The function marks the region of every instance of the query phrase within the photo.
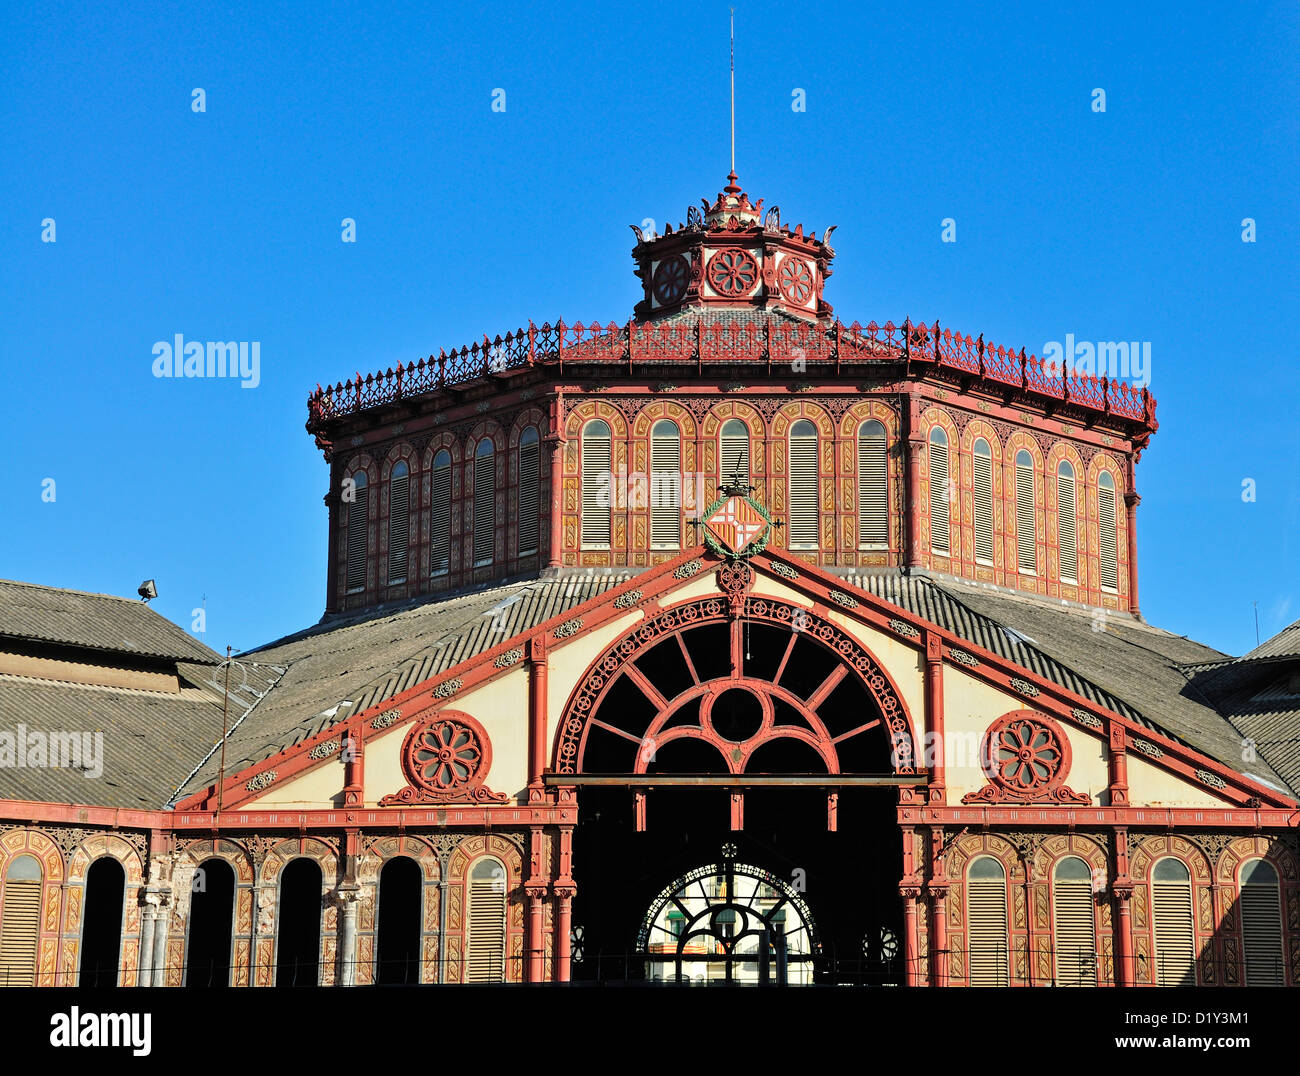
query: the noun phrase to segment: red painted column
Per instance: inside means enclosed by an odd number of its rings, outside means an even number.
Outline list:
[[[344,806],[362,806],[364,798],[364,745],[363,726],[358,724],[348,733],[343,742],[343,757],[345,768]]]
[[[925,731],[926,742],[920,746],[924,752],[915,762],[918,767],[925,765],[930,768],[929,801],[932,805],[946,805],[946,779],[942,640],[937,633],[925,631],[926,650],[924,675]]]
[[[928,886],[931,899],[931,951],[933,972],[932,985],[939,987],[947,987],[949,978],[948,943],[946,916],[946,901],[949,889],[946,880],[941,882],[932,879]]]
[[[554,945],[555,961],[555,981],[560,982],[569,982],[571,978],[572,899],[576,894],[576,886],[572,877],[572,826],[560,826],[559,875],[553,888],[557,902]]]
[[[906,399],[907,432],[906,447],[906,499],[905,512],[906,526],[904,563],[910,567],[924,566],[920,541],[921,525],[921,469],[926,443],[921,426],[920,409],[921,400],[909,395]]]
[[[550,881],[543,826],[532,826],[530,838],[529,876],[524,888],[528,899],[528,917],[526,928],[525,950],[527,955],[525,981],[532,983],[544,982],[545,975],[544,901]]]
[[[563,394],[558,392],[550,407],[550,432],[545,439],[551,450],[550,517],[550,545],[547,565],[551,568],[558,568],[562,565],[563,516],[563,453],[566,442],[563,429],[564,417]]]
[[[1121,987],[1135,986],[1134,951],[1130,902],[1133,890],[1133,882],[1129,874],[1127,831],[1126,827],[1117,827],[1115,831],[1115,855],[1117,875],[1112,886],[1118,905],[1118,925],[1116,982]]]
[[[1136,511],[1141,499],[1135,488],[1135,459],[1130,455],[1127,468],[1127,480],[1128,488],[1124,497],[1127,510],[1128,543],[1129,601],[1129,611],[1135,616],[1140,615],[1138,584]]]
[[[1112,722],[1109,731],[1109,747],[1108,758],[1109,786],[1108,790],[1109,806],[1127,806],[1129,802],[1127,772],[1127,742],[1125,728],[1117,722]]]
[[[544,801],[543,776],[546,764],[547,730],[548,653],[544,635],[533,636],[528,645],[530,666],[529,675],[529,720],[528,743],[529,771],[528,797],[530,803]]]
[[[900,882],[900,895],[903,899],[904,917],[903,939],[906,982],[908,986],[923,986],[925,977],[921,966],[917,909],[917,901],[921,894],[921,881],[915,870],[915,831],[912,826],[902,825],[903,873]]]

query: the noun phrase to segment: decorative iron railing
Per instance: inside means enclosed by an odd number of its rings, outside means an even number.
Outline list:
[[[769,373],[783,366],[798,371],[833,365],[836,374],[884,362],[926,363],[963,372],[1031,394],[1132,420],[1154,430],[1156,399],[1145,389],[1106,377],[1083,374],[1042,359],[944,328],[910,321],[846,325],[838,320],[829,326],[739,317],[682,322],[566,323],[535,325],[446,352],[327,387],[318,387],[308,398],[310,430],[339,417],[525,367],[579,365],[632,373],[658,365],[695,365],[698,369],[725,364],[765,364]]]

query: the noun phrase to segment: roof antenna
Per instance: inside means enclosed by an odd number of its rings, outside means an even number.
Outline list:
[[[1256,647],[1260,646],[1259,631],[1258,608],[1258,601],[1253,601],[1254,610],[1256,643]]]
[[[731,15],[730,24],[731,34],[730,67],[731,113],[731,172],[735,173],[735,90],[734,67],[734,7],[730,9]]]

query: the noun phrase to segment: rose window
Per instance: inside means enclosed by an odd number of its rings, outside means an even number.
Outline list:
[[[758,278],[757,263],[748,252],[741,250],[727,250],[716,254],[709,263],[708,280],[715,291],[724,296],[739,296],[748,294],[753,288]]]
[[[689,275],[689,267],[685,258],[679,254],[660,262],[655,270],[653,280],[653,294],[660,304],[669,305],[680,300],[685,291]]]
[[[506,796],[492,792],[483,785],[491,768],[491,749],[487,733],[473,717],[459,711],[444,711],[414,725],[407,734],[402,747],[403,768],[410,783],[408,787],[380,801],[380,805],[467,800],[478,802],[502,801]]]
[[[1068,742],[1059,728],[1044,716],[1028,711],[1022,711],[999,718],[985,734],[984,757],[985,775],[1009,795],[1021,798],[1029,798],[1058,786],[1067,774],[1069,761]]]
[[[777,274],[778,287],[785,299],[795,305],[806,305],[813,292],[813,275],[807,263],[802,260],[794,258],[785,258]]]

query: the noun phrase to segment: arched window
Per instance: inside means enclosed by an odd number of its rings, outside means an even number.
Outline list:
[[[681,544],[681,519],[682,487],[680,430],[672,420],[660,420],[653,425],[651,432],[650,459],[650,531],[651,549],[679,549]]]
[[[493,441],[485,437],[479,441],[475,451],[473,477],[473,555],[475,567],[490,564],[494,558],[495,538],[496,461]]]
[[[388,583],[392,585],[406,582],[410,529],[409,467],[404,461],[399,461],[392,468],[389,485],[388,564]]]
[[[468,902],[469,908],[465,982],[504,982],[505,976],[506,904],[506,872],[503,864],[498,860],[488,857],[476,862],[470,874]]]
[[[444,448],[435,454],[432,464],[431,481],[430,528],[430,571],[433,576],[445,574],[449,571],[450,559],[452,469],[451,454]]]
[[[1097,953],[1091,869],[1083,859],[1071,856],[1059,861],[1055,869],[1053,883],[1053,924],[1056,976],[1056,986],[1096,986]]]
[[[1028,451],[1020,449],[1015,458],[1015,479],[1017,538],[1017,562],[1020,573],[1037,574],[1036,547],[1034,466],[1032,457]]]
[[[969,939],[969,981],[971,986],[1004,987],[1009,985],[1009,949],[1006,880],[1004,868],[998,860],[989,856],[980,856],[972,861],[967,874],[967,899]]]
[[[83,914],[80,970],[78,984],[82,987],[112,987],[117,986],[124,910],[125,872],[120,862],[112,856],[102,856],[91,864],[86,876],[85,904]]]
[[[42,916],[43,877],[40,862],[32,855],[19,855],[10,861],[5,876],[0,917],[0,986],[34,986],[36,978],[38,940]]]
[[[721,479],[724,483],[739,472],[742,482],[749,482],[751,474],[750,459],[750,439],[748,426],[740,419],[732,418],[723,423],[720,433],[719,456],[719,473]]]
[[[1246,861],[1241,868],[1239,901],[1244,948],[1246,986],[1285,986],[1281,924],[1280,886],[1277,873],[1269,863],[1261,859]]]
[[[385,862],[380,874],[378,894],[375,983],[412,985],[421,983],[420,956],[422,917],[422,872],[416,861],[406,856],[397,856]]]
[[[988,440],[979,437],[973,444],[973,476],[974,538],[976,563],[992,566],[994,562],[993,474],[991,449]]]
[[[612,442],[610,426],[602,420],[592,420],[583,427],[581,436],[582,508],[581,527],[583,548],[609,548],[611,540]]]
[[[929,439],[929,483],[931,550],[947,556],[951,552],[950,536],[950,507],[951,497],[948,443],[946,432],[937,426],[931,432]]]
[[[889,525],[886,430],[882,422],[871,420],[860,424],[857,440],[859,548],[888,548]]]
[[[1178,859],[1167,857],[1156,862],[1152,872],[1152,914],[1155,936],[1154,960],[1156,984],[1160,986],[1196,986],[1195,963],[1195,942],[1192,887],[1188,868]]]
[[[352,477],[351,502],[345,501],[347,522],[347,550],[346,583],[349,594],[365,590],[368,547],[368,481],[364,471],[357,471]]]
[[[277,952],[275,985],[280,987],[299,986],[313,987],[318,985],[320,936],[322,905],[322,872],[316,860],[301,856],[285,866],[280,875],[276,945]]]
[[[225,860],[215,857],[204,860],[197,870],[192,889],[186,953],[185,986],[190,987],[225,987],[229,985],[231,960],[236,882],[234,870]]]
[[[790,549],[817,549],[819,544],[819,515],[820,509],[817,429],[810,420],[800,419],[791,426],[789,436],[789,516],[787,530]]]
[[[1099,477],[1098,492],[1099,545],[1100,561],[1100,582],[1103,589],[1115,592],[1118,588],[1116,494],[1114,480],[1108,472],[1103,471]]]
[[[1074,468],[1068,461],[1060,461],[1057,474],[1059,553],[1059,573],[1061,581],[1078,584],[1077,500]]]
[[[518,555],[536,554],[539,547],[540,525],[540,441],[537,429],[530,426],[523,431],[520,437],[518,453],[518,472],[517,515]]]

